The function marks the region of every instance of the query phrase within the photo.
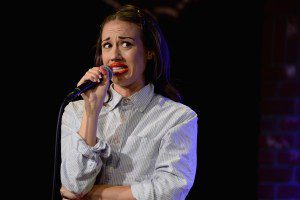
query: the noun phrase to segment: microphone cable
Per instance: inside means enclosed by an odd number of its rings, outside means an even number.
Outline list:
[[[51,196],[51,200],[56,200],[60,198],[61,198],[60,192],[61,185],[59,179],[60,181],[60,168],[61,158],[60,154],[61,148],[60,149],[61,137],[61,127],[62,115],[65,107],[70,101],[68,100],[71,100],[67,97],[62,103],[60,107],[58,117],[56,130],[55,141],[54,158],[53,173],[52,192]]]

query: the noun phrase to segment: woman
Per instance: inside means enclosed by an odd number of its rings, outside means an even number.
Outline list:
[[[103,77],[103,81],[94,88],[82,94],[83,100],[72,102],[66,106],[62,120],[61,147],[62,159],[61,168],[62,196],[66,199],[174,199],[185,199],[194,181],[197,159],[197,114],[188,107],[180,103],[180,96],[176,89],[172,86],[169,79],[170,71],[170,62],[168,46],[156,21],[145,11],[128,4],[115,13],[107,17],[102,24],[96,52],[96,66],[87,71],[78,83],[78,86],[88,80],[96,82]],[[103,65],[109,66],[113,73],[113,77],[109,77]]]

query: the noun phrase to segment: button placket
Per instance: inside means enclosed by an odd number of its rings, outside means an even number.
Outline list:
[[[123,137],[128,134],[126,133],[127,125],[127,121],[129,120],[132,110],[133,103],[132,102],[129,98],[123,98],[120,103],[119,110],[120,118],[121,122],[119,127],[116,130],[114,134],[110,137],[109,142],[113,150],[114,150],[111,156],[111,161],[107,166],[106,170],[107,174],[105,178],[106,182],[109,182],[115,168],[119,168],[118,167],[120,160],[120,154],[124,138]]]

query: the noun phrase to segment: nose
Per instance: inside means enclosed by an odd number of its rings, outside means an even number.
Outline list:
[[[118,46],[119,45],[115,45],[112,49],[111,54],[111,59],[109,60],[114,61],[118,61],[122,60],[122,55],[120,50]]]

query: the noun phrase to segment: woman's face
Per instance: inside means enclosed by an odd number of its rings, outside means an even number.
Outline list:
[[[114,75],[112,79],[114,84],[123,88],[131,88],[135,90],[139,90],[145,85],[145,81],[144,74],[146,62],[146,55],[143,43],[141,37],[141,31],[139,27],[135,24],[129,22],[117,20],[113,20],[105,24],[102,31],[102,39],[101,43],[102,53],[102,60],[104,65],[108,65],[112,68]]]

